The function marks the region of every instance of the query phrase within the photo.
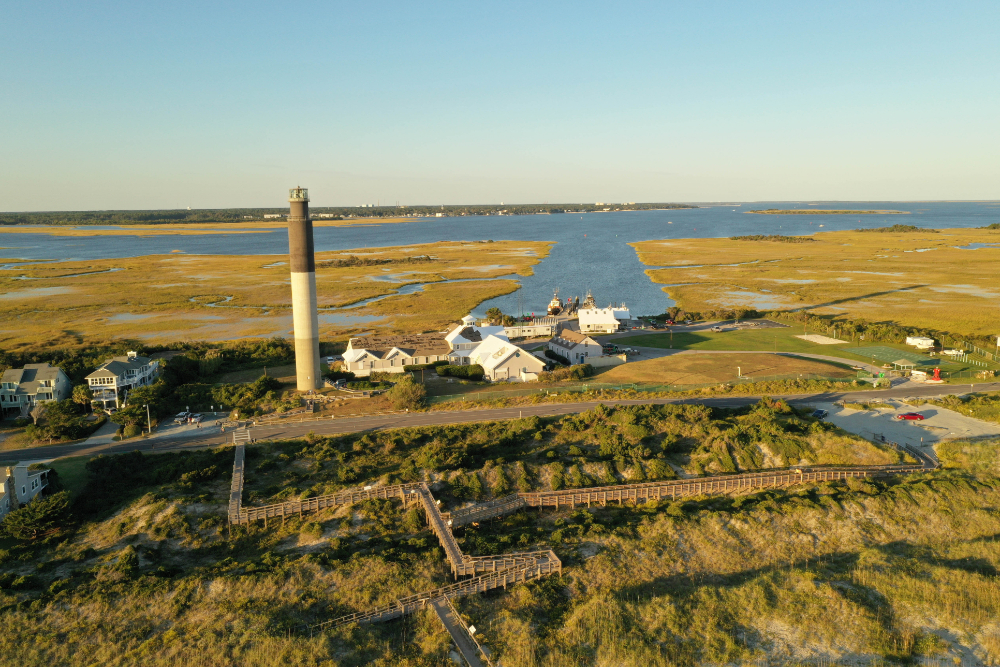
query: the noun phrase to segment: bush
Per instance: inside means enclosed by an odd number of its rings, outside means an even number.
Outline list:
[[[570,366],[571,363],[569,359],[551,350],[547,349],[544,352],[545,357],[553,360],[559,363],[564,366]]]
[[[123,428],[122,438],[125,439],[139,436],[142,432],[142,427],[137,424],[128,424]]]
[[[539,374],[539,381],[544,382],[548,382],[572,380],[581,380],[594,375],[594,368],[589,364],[579,364],[564,368],[559,368],[549,372],[544,372]]]
[[[447,360],[439,360],[434,362],[425,364],[416,364],[404,366],[404,370],[408,372],[433,369],[448,364]]]
[[[18,428],[22,428],[31,424],[32,420],[29,418],[23,417],[19,417],[14,420],[14,426]]]
[[[449,376],[463,378],[473,380],[480,380],[484,377],[485,372],[482,366],[477,364],[465,366],[461,365],[453,365],[447,364],[438,366],[437,365],[436,370],[439,376]]]
[[[423,385],[414,381],[408,377],[405,378],[393,386],[386,394],[394,408],[398,410],[412,410],[423,407],[427,392]]]

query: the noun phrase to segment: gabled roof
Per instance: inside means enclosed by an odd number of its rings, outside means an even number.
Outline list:
[[[563,329],[552,338],[552,343],[567,350],[572,349],[579,345],[593,344],[599,346],[598,342],[589,336],[571,329]]]
[[[101,377],[120,377],[125,375],[128,370],[138,371],[152,362],[149,358],[141,356],[116,356],[107,360],[97,369],[86,377],[86,379]]]
[[[27,364],[21,369],[9,369],[4,372],[0,382],[7,383],[13,383],[17,385],[16,393],[20,394],[33,395],[41,388],[41,381],[57,381],[62,372],[60,368],[52,366],[46,362],[45,363]],[[52,387],[45,387],[46,390]]]
[[[450,349],[440,333],[429,334],[372,336],[350,338],[348,349],[344,354],[344,361],[353,362],[362,358],[366,353],[377,359],[385,359],[396,350],[411,357],[420,356],[442,356],[447,355]]]
[[[519,355],[530,359],[534,362],[543,363],[525,350],[511,343],[506,339],[491,335],[486,338],[471,354],[471,360],[487,369],[493,369],[501,365],[512,356]]]
[[[504,331],[504,326],[483,326],[467,325],[463,323],[458,325],[451,329],[445,337],[445,341],[453,347],[457,344],[461,344],[465,342],[481,342],[487,337],[491,335],[502,335]]]

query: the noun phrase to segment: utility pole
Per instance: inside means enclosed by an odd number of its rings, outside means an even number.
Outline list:
[[[147,410],[147,420],[148,434],[151,435],[152,428],[150,414],[149,406],[147,403],[145,406]]]

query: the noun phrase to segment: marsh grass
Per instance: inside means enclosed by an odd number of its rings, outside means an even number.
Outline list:
[[[853,231],[823,232],[812,235],[816,242],[795,244],[725,239],[682,239],[633,243],[643,263],[653,266],[701,265],[696,267],[646,270],[654,282],[673,285],[664,289],[687,311],[708,311],[723,307],[749,306],[761,311],[804,309],[820,314],[832,314],[877,321],[891,321],[906,326],[980,335],[996,335],[993,304],[998,296],[991,272],[982,269],[1000,260],[1000,248],[958,249],[970,243],[996,243],[1000,238],[994,229],[951,229],[908,232],[865,233]]]
[[[0,272],[0,319],[19,322],[0,335],[0,343],[9,348],[46,343],[61,338],[95,341],[118,337],[165,342],[181,340],[223,340],[253,336],[285,335],[291,327],[287,255],[223,256],[158,255],[133,258],[46,263],[24,263]],[[440,242],[400,248],[367,249],[364,257],[397,260],[413,256],[430,256],[433,260],[387,269],[381,266],[322,266],[360,251],[318,253],[317,287],[319,307],[341,307],[371,298],[393,294],[398,287],[415,283],[428,284],[424,293],[395,296],[342,313],[369,319],[322,322],[323,336],[343,336],[364,326],[397,331],[432,331],[458,319],[481,301],[516,290],[516,281],[495,279],[508,274],[530,275],[532,266],[547,254],[550,242],[499,241],[487,244]],[[397,283],[374,280],[388,272],[400,273]],[[454,278],[473,282],[443,283]]]

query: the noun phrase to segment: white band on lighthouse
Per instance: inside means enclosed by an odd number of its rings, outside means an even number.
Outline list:
[[[301,391],[313,390],[320,386],[319,347],[319,338],[315,272],[291,273],[291,283],[293,314],[293,327],[296,365],[297,389]]]

